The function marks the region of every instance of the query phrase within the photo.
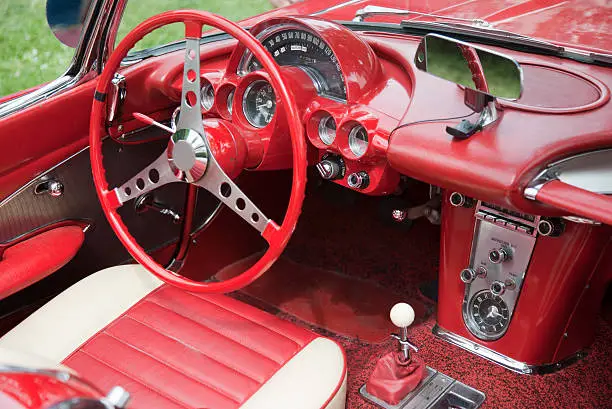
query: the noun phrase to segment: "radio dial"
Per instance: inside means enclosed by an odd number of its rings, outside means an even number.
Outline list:
[[[509,253],[506,249],[500,248],[499,249],[495,249],[490,251],[489,254],[489,261],[494,264],[499,264],[504,262],[509,259]]]
[[[473,282],[476,277],[476,272],[471,268],[466,268],[461,271],[460,276],[461,281],[467,284]]]
[[[492,282],[490,289],[491,293],[496,296],[500,296],[504,294],[506,290],[506,286],[504,282],[497,280]]]

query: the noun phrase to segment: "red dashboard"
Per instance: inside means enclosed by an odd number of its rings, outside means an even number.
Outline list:
[[[251,31],[256,36],[275,39],[286,33],[270,35],[270,30],[297,29],[321,40],[341,74],[346,99],[324,94],[307,70],[281,64],[287,81],[296,97],[309,141],[312,162],[331,155],[341,159],[341,176],[334,182],[349,187],[349,175],[366,172],[368,183],[354,189],[370,195],[385,195],[394,191],[402,174],[442,187],[459,191],[469,196],[528,212],[546,215],[562,215],[577,209],[558,209],[525,198],[524,191],[532,179],[550,163],[571,155],[609,146],[611,141],[612,117],[606,109],[612,77],[608,69],[555,58],[497,49],[516,59],[524,66],[525,93],[518,102],[498,102],[501,119],[469,140],[457,141],[445,132],[445,127],[457,123],[455,118],[471,113],[463,103],[464,93],[460,87],[416,70],[412,61],[420,38],[371,32],[356,33],[334,23],[320,19],[279,17],[268,20],[254,26]],[[240,73],[240,65],[248,52],[234,41],[226,41],[221,47],[219,43],[202,47],[202,83],[208,85],[213,100],[204,110],[206,116],[240,134],[246,142],[246,167],[260,170],[291,167],[290,143],[282,114],[276,115],[263,127],[253,126],[245,116],[242,105],[250,85],[266,78],[266,72],[257,69]],[[179,54],[173,53],[144,65],[139,64],[126,70],[127,76],[146,83],[147,87],[133,92],[125,111],[145,112],[158,119],[167,119],[179,100],[182,66]],[[361,139],[367,139],[366,149],[354,153],[348,141],[356,126],[363,127]],[[325,121],[333,124],[335,136],[332,141],[325,141],[319,136]],[[135,121],[123,123],[123,132],[142,125]]]

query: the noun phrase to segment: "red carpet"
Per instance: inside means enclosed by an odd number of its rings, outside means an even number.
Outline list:
[[[279,309],[313,325],[347,337],[370,343],[385,342],[396,329],[389,320],[389,310],[396,302],[407,301],[414,307],[416,317],[415,324],[423,321],[427,309],[419,300],[406,298],[369,282],[338,274],[328,270],[313,268],[296,263],[282,256],[262,277],[241,291],[258,300]],[[222,269],[216,276],[220,280],[228,279],[244,271],[262,255],[256,254]]]
[[[323,187],[309,190],[298,227],[284,254],[291,260],[311,270],[333,270],[348,279],[366,284],[359,297],[351,296],[329,284],[330,294],[324,303],[331,303],[334,298],[348,304],[355,302],[367,305],[369,299],[375,303],[368,289],[381,287],[410,302],[418,298],[418,284],[436,278],[439,254],[439,228],[421,219],[408,231],[385,225],[378,217],[377,206],[381,199]],[[487,409],[529,409],[533,408],[586,409],[612,409],[612,327],[607,321],[599,320],[596,338],[591,351],[585,359],[557,373],[543,376],[530,376],[518,375],[436,338],[430,333],[436,319],[434,315],[427,320],[412,327],[409,333],[410,339],[421,348],[420,355],[428,365],[484,392],[487,398],[483,407]],[[397,346],[389,339],[381,344],[373,344],[344,335],[336,329],[328,330],[334,323],[309,319],[301,314],[302,319],[278,310],[291,301],[296,291],[293,286],[284,287],[278,286],[273,294],[265,290],[267,302],[263,303],[252,296],[239,293],[235,296],[301,325],[308,326],[320,333],[337,339],[346,349],[348,360],[348,409],[374,409],[375,405],[365,402],[357,392],[373,369],[377,359]],[[191,261],[202,260],[211,255],[211,248],[220,248],[216,241],[218,237],[207,231],[202,236],[190,255]],[[274,196],[269,196],[270,202],[266,204],[264,196],[255,202],[263,209],[283,204]],[[251,249],[242,249],[232,261],[239,260],[262,249],[255,246]],[[192,273],[194,277],[203,276],[195,262],[185,273]],[[267,173],[259,186],[276,185]],[[329,273],[316,272],[313,278],[331,277]],[[236,240],[242,237],[242,230],[231,230]],[[298,282],[305,284],[307,279],[303,271]],[[314,326],[308,322],[323,322],[322,326]],[[291,281],[290,275],[280,279]],[[272,270],[269,278],[276,279]],[[229,243],[228,251],[234,247]]]

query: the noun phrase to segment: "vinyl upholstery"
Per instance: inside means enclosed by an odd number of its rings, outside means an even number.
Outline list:
[[[220,409],[231,408],[266,409],[291,407],[296,409],[345,408],[346,362],[342,350],[335,342],[224,295],[205,295],[189,293],[161,283],[138,265],[112,268],[108,275],[120,283],[128,276],[133,287],[144,286],[136,291],[138,300],[133,303],[124,301],[125,292],[117,291],[117,303],[124,307],[110,320],[95,319],[98,329],[91,335],[91,326],[81,324],[88,321],[85,316],[71,315],[72,327],[62,330],[75,332],[82,327],[88,327],[86,339],[77,344],[81,338],[66,337],[69,347],[48,349],[45,344],[40,322],[63,319],[57,315],[58,298],[52,300],[50,308],[40,310],[0,340],[0,347],[24,350],[33,347],[37,338],[39,347],[32,351],[73,369],[105,391],[116,385],[121,385],[133,395],[130,408],[209,408]],[[66,291],[74,299],[87,304],[82,307],[86,310],[103,298],[92,294],[89,304],[82,287],[79,292],[72,288]],[[95,274],[84,287],[93,291],[104,271]],[[70,306],[78,311],[79,306],[65,300],[60,294],[61,307]],[[114,304],[112,290],[104,294],[110,305]]]

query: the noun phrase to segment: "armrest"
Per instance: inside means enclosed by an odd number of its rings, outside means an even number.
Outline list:
[[[589,218],[607,224],[612,225],[612,196],[592,192],[563,182],[558,180],[553,180],[542,185],[535,196],[535,200],[569,212],[569,213]]]
[[[0,256],[0,300],[44,278],[58,270],[70,261],[76,254],[82,245],[84,238],[83,228],[77,224],[59,227],[36,234],[5,249]]]

